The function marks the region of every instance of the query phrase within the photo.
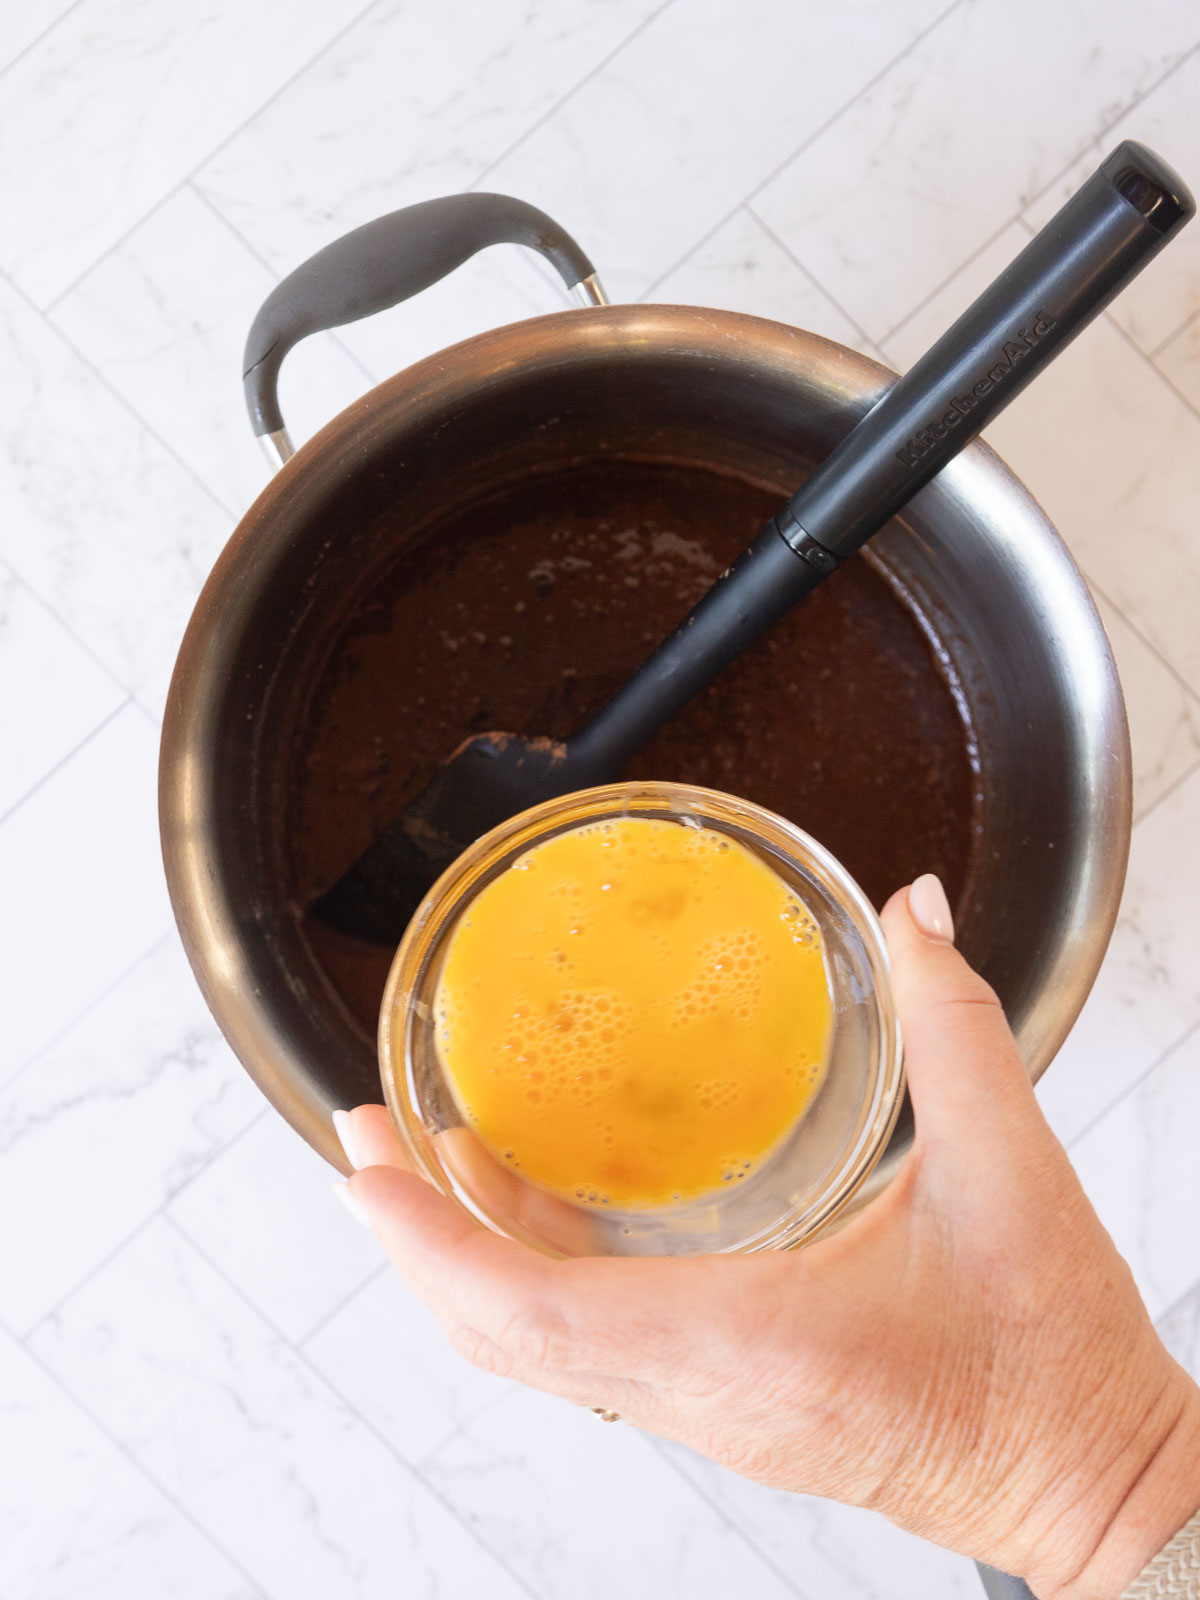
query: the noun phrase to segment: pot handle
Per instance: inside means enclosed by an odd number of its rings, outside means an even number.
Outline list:
[[[590,260],[569,234],[538,208],[510,196],[487,193],[463,193],[414,204],[359,227],[319,251],[293,271],[271,292],[257,313],[248,335],[243,364],[244,393],[253,431],[261,439],[276,471],[294,452],[278,405],[277,384],[280,367],[290,349],[309,334],[352,322],[388,308],[424,290],[483,249],[499,243],[516,243],[535,250],[549,260],[584,306],[608,303]]]

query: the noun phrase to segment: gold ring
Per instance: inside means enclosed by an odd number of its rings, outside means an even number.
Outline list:
[[[602,1421],[611,1423],[620,1420],[619,1414],[612,1410],[598,1406],[592,1406],[588,1408],[592,1414],[597,1415]]]

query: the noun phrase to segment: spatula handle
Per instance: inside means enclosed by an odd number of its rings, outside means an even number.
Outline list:
[[[1167,243],[1194,213],[1195,204],[1185,185],[1163,161],[1139,144],[1120,144],[1094,174],[920,361],[882,397],[637,673],[570,745],[600,771],[611,773],[700,689],[887,522],[1066,346]]]
[[[1178,176],[1154,154],[1137,143],[1123,142],[993,283],[873,409],[811,477],[775,521],[792,545],[804,534],[839,559],[860,547],[1018,394],[1143,269],[1194,213],[1194,200]]]

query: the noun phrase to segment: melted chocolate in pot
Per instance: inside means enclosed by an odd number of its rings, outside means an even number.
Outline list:
[[[495,729],[563,738],[580,728],[666,635],[777,508],[780,497],[762,487],[698,468],[613,460],[523,480],[450,516],[405,548],[366,593],[327,657],[301,718],[287,804],[291,891],[301,907],[330,885],[469,734]],[[964,887],[972,848],[974,790],[970,733],[928,639],[913,612],[872,559],[856,555],[696,698],[634,758],[622,776],[687,782],[735,792],[796,822],[838,856],[876,905],[924,870],[939,873],[954,904]],[[336,934],[305,917],[304,936],[332,988],[371,1040],[391,954]]]

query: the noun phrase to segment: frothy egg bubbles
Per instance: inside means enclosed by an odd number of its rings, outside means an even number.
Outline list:
[[[832,1009],[820,930],[809,911],[764,860],[719,830],[662,819],[623,817],[562,832],[531,848],[481,890],[448,942],[435,996],[435,1045],[448,1083],[478,1136],[506,1164],[577,1206],[627,1208],[669,1205],[750,1181],[801,1118],[821,1083],[832,1030]]]

